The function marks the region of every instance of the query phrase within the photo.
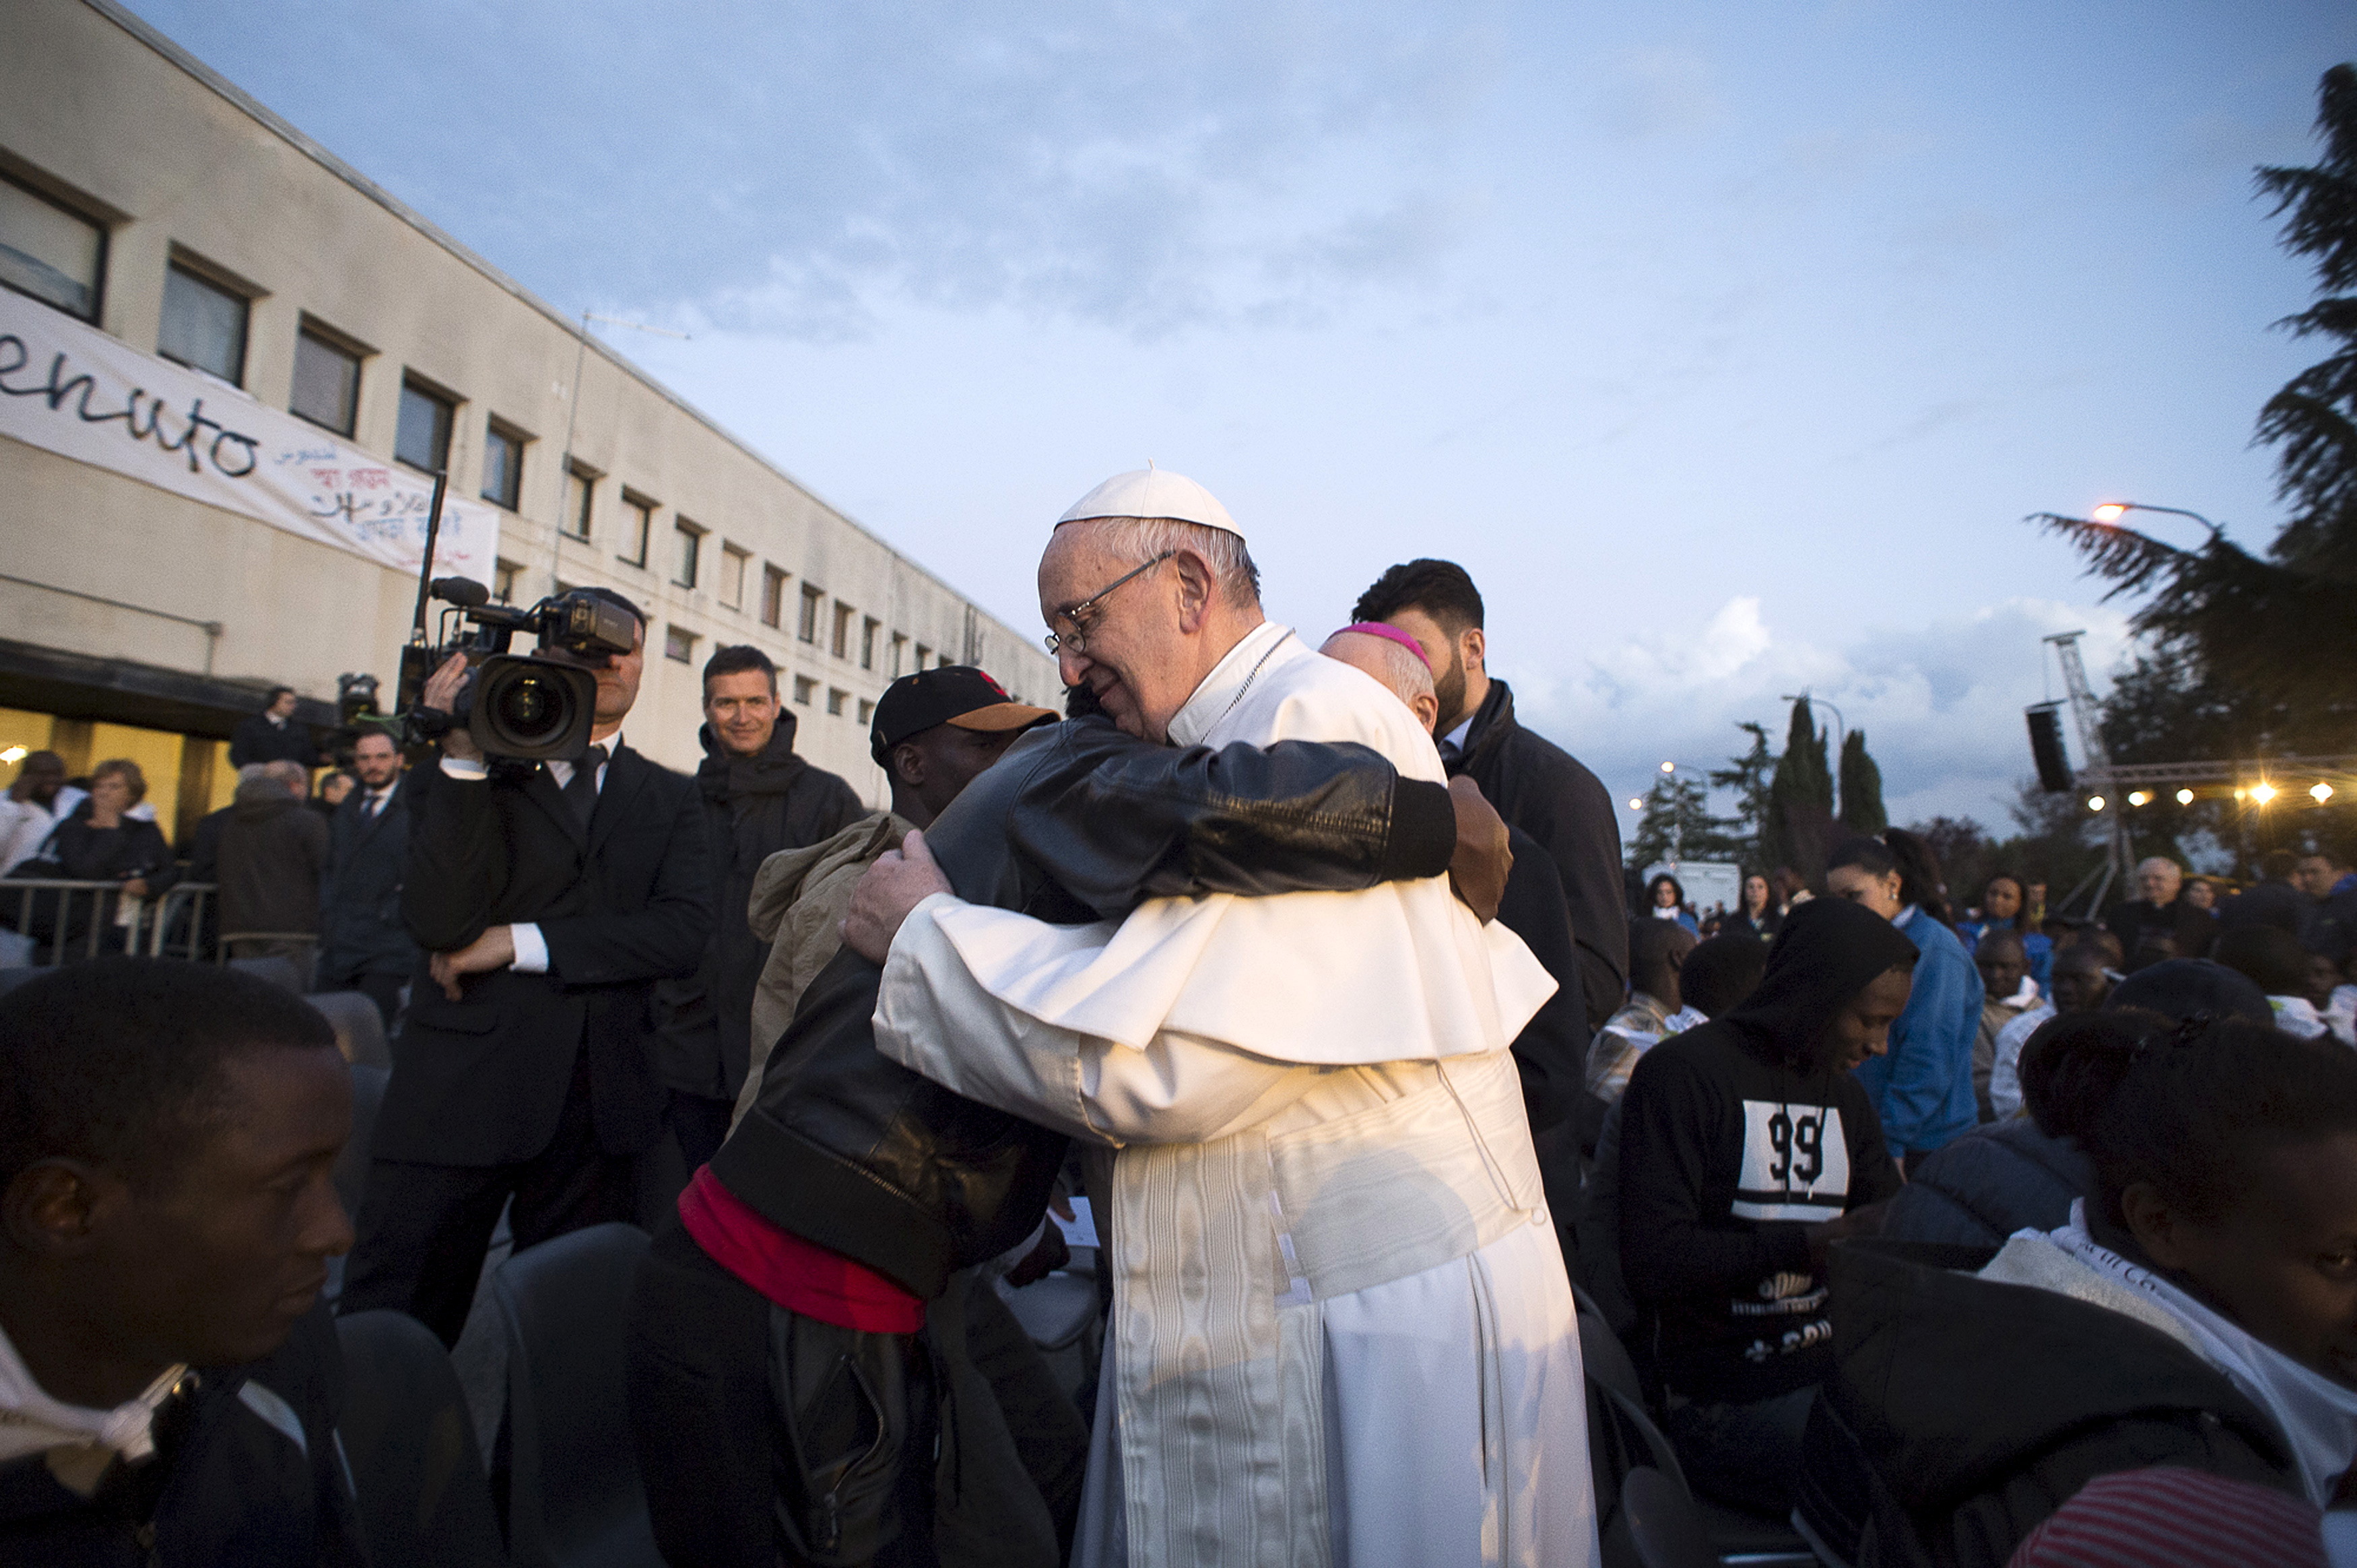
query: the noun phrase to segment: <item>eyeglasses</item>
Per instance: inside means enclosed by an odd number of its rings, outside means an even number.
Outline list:
[[[1097,607],[1118,588],[1175,555],[1176,551],[1166,551],[1126,573],[1103,589],[1060,612],[1074,627],[1070,634],[1060,635],[1051,631],[1043,638],[1044,645],[1051,656],[1069,650],[1077,656],[1085,656],[1085,640],[1097,616]]]

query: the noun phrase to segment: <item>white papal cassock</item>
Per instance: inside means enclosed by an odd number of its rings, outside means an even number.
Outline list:
[[[1079,1547],[1082,1564],[1385,1568],[1593,1563],[1597,1557],[1581,1368],[1571,1291],[1545,1208],[1509,1045],[1554,983],[1514,935],[1478,921],[1437,878],[1354,893],[1154,901],[1115,925],[1060,928],[937,895],[917,907],[893,943],[875,1022],[879,1049],[956,1091],[1117,1150],[1101,1202],[1115,1295]],[[1435,747],[1395,696],[1360,671],[1318,655],[1283,627],[1265,623],[1231,650],[1169,725],[1178,745],[1353,740],[1378,750],[1411,779],[1442,779]]]

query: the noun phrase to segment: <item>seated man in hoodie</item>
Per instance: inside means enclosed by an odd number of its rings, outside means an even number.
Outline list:
[[[1870,910],[1843,899],[1817,899],[1794,910],[1771,947],[1760,983],[1738,1008],[1646,1050],[1629,1079],[1620,1132],[1620,1254],[1636,1304],[1652,1316],[1659,1370],[1671,1396],[1669,1429],[1689,1477],[1701,1490],[1731,1503],[1781,1513],[1790,1507],[1803,1434],[1817,1386],[1832,1370],[1833,1336],[1824,1272],[1826,1248],[1838,1236],[1871,1232],[1900,1179],[1870,1099],[1852,1069],[1886,1048],[1889,1027],[1906,1007],[1917,950],[1905,933]]]
[[[1835,1310],[1844,1319],[1837,1367],[1812,1431],[1802,1513],[1826,1548],[1861,1568],[1931,1563],[1995,1568],[2096,1477],[2172,1466],[2280,1491],[2323,1509],[2341,1496],[2357,1438],[2357,1056],[2332,1040],[2299,1039],[2240,1019],[2184,1021],[2124,1009],[2065,1024],[2086,1034],[2068,1053],[2045,1100],[2049,1121],[2091,1155],[2098,1188],[2051,1230],[2023,1230],[1996,1251],[1863,1240],[1835,1251]],[[1835,1516],[1817,1504],[1855,1496],[1863,1480],[1863,1509]]]
[[[264,979],[213,965],[112,957],[52,971],[0,998],[0,1562],[58,1568],[153,1563],[193,1568],[361,1568],[367,1562],[334,1424],[341,1367],[334,1326],[317,1303],[329,1259],[349,1250],[353,1235],[331,1179],[351,1124],[350,1075],[325,1018]]]
[[[1638,1327],[1638,1316],[1623,1277],[1620,1257],[1619,1155],[1623,1101],[1616,1101],[1604,1113],[1594,1150],[1594,1164],[1571,1211],[1575,1241],[1566,1251],[1577,1280],[1616,1335],[1627,1340]],[[1722,1016],[1747,999],[1761,979],[1770,949],[1769,942],[1740,929],[1707,939],[1689,951],[1677,977],[1681,1000],[1706,1021]],[[1558,1204],[1558,1227],[1565,1222]]]

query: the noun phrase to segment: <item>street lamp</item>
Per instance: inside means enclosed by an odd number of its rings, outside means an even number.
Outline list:
[[[2095,507],[2090,514],[2093,521],[2105,524],[2115,523],[2129,510],[2137,510],[2181,516],[2199,521],[2210,531],[2213,540],[2222,536],[2222,528],[2201,514],[2184,509],[2135,502],[2107,502]]]
[[[2328,782],[2319,781],[2308,792],[2319,806],[2322,806],[2331,798],[2335,791]]]
[[[2180,806],[2190,805],[2195,799],[2195,793],[2190,788],[2180,788],[2175,794],[2176,800]]]
[[[2249,797],[2263,807],[2270,803],[2280,793],[2274,786],[2264,781],[2249,789]]]

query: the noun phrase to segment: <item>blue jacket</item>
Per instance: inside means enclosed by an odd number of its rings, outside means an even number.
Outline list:
[[[1977,1124],[1977,1110],[1971,1073],[1972,1051],[1984,999],[1984,983],[1959,940],[1943,925],[1910,905],[1894,922],[1919,950],[1909,1004],[1889,1032],[1888,1055],[1868,1059],[1857,1070],[1881,1117],[1887,1143],[1895,1155],[1938,1149]]]

